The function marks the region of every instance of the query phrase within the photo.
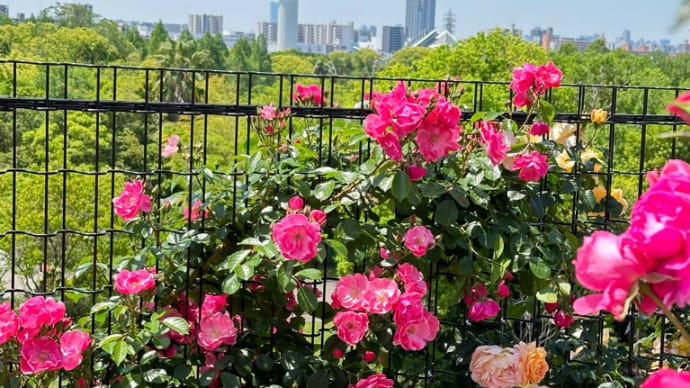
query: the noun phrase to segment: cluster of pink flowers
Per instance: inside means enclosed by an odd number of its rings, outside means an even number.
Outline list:
[[[272,231],[273,240],[281,253],[287,260],[297,260],[304,263],[311,261],[318,254],[318,246],[321,241],[321,226],[326,222],[326,214],[320,210],[313,210],[309,212],[304,206],[303,200],[299,197],[293,197],[288,204],[288,208],[287,215],[273,226]]]
[[[389,93],[374,95],[371,102],[376,112],[367,116],[364,126],[366,133],[377,141],[391,160],[400,162],[403,158],[403,145],[414,139],[410,152],[419,152],[427,162],[435,162],[452,152],[459,150],[459,138],[461,130],[459,123],[461,116],[461,109],[448,101],[434,89],[425,89],[409,94],[403,81],[396,88]]]
[[[298,83],[295,88],[296,93],[294,93],[292,97],[297,105],[302,105],[321,106],[323,99],[323,93],[320,87],[315,84],[304,86]]]
[[[115,213],[125,221],[130,221],[136,218],[140,211],[146,213],[150,212],[151,208],[151,199],[144,191],[143,182],[140,180],[136,180],[132,182],[124,182],[124,190],[121,195],[113,199],[114,209]]]
[[[166,157],[170,157],[173,155],[178,152],[178,144],[181,138],[177,135],[172,135],[168,140],[164,147],[163,151],[161,153],[162,156],[168,158]]]
[[[426,254],[427,250],[434,247],[435,243],[435,239],[431,231],[425,227],[420,225],[410,228],[405,234],[405,246],[415,257],[422,257]]]
[[[499,314],[500,308],[499,304],[493,299],[487,296],[487,292],[486,287],[482,284],[478,284],[470,290],[470,292],[462,299],[469,308],[468,315],[471,321],[477,322],[492,318]]]
[[[389,379],[383,374],[379,373],[370,376],[364,379],[360,380],[354,385],[347,386],[349,388],[392,388],[395,382],[391,379]]]
[[[482,121],[480,124],[480,140],[484,147],[491,162],[495,167],[507,160],[510,149],[510,145],[504,132],[497,128],[497,124],[492,121]],[[538,181],[546,175],[549,167],[547,156],[542,154],[537,151],[533,151],[528,153],[524,152],[519,154],[514,157],[510,166],[506,165],[507,168],[514,171],[519,170],[519,178],[525,181]],[[531,134],[542,134],[545,130],[547,134],[549,129],[547,124],[543,123],[535,123],[531,129]]]
[[[602,230],[586,238],[574,262],[576,277],[583,286],[598,293],[576,299],[573,310],[579,314],[594,314],[602,310],[610,311],[619,321],[625,317],[627,305],[626,301],[638,282],[645,282],[669,309],[676,305],[681,308],[690,303],[690,165],[680,160],[670,160],[659,174],[653,171],[647,175],[651,188],[642,195],[632,209],[630,225],[626,232],[618,236]],[[652,299],[643,295],[639,305],[642,312],[651,313],[657,308]]]
[[[533,151],[526,154],[521,154],[515,157],[513,164],[513,170],[519,170],[519,178],[525,181],[538,181],[546,175],[549,167],[547,156],[537,151]]]
[[[397,329],[394,335],[393,343],[407,350],[420,350],[424,348],[427,342],[434,340],[439,329],[439,321],[432,313],[425,309],[422,299],[428,290],[422,274],[412,264],[404,263],[399,265],[396,277],[403,285],[405,292],[401,293],[398,283],[391,279],[377,277],[377,272],[373,271],[369,279],[361,274],[348,275],[340,279],[332,296],[332,307],[338,309],[345,309],[336,314],[334,321],[339,338],[348,345],[353,346],[360,342],[367,333],[369,320],[368,314],[386,314],[393,311],[393,319]]]
[[[83,353],[93,343],[89,334],[79,330],[65,330],[71,325],[71,319],[65,316],[65,305],[50,298],[38,296],[29,299],[20,306],[19,316],[12,310],[9,302],[0,304],[0,346],[11,341],[17,341],[20,347],[20,369],[23,374],[30,375],[63,369],[70,372],[82,363]]]
[[[551,61],[544,65],[536,66],[529,63],[524,63],[523,67],[517,67],[513,69],[513,79],[510,86],[515,94],[513,101],[514,105],[518,108],[532,104],[538,96],[544,95],[549,88],[559,87],[563,74]]]
[[[497,130],[496,125],[493,121],[482,121],[480,124],[481,142],[484,146],[491,162],[493,165],[497,166],[503,163],[507,156],[510,147],[503,132],[504,131]]]
[[[279,129],[285,128],[287,121],[291,115],[291,109],[287,108],[280,112],[273,104],[261,107],[258,112],[258,116],[256,121],[259,125],[258,126],[262,132],[268,135],[272,135],[276,133],[276,129],[281,130]]]
[[[201,214],[200,209],[203,203],[199,200],[197,200],[193,203],[191,214],[188,206],[185,207],[183,213],[184,218],[194,223],[199,218]],[[209,215],[209,209],[205,208],[203,212],[203,218],[207,218]]]
[[[662,369],[650,375],[647,379],[639,388],[664,388],[690,386],[690,372],[684,371],[678,371],[670,369]]]
[[[475,349],[471,359],[470,366],[471,378],[480,386],[486,388],[504,388],[534,386],[542,381],[549,369],[549,365],[546,361],[546,352],[544,348],[538,347],[534,342],[528,344],[521,342],[515,346],[503,348],[498,346],[480,346]]]
[[[135,271],[130,271],[126,269],[122,269],[114,278],[114,289],[118,292],[125,295],[134,295],[153,288],[155,287],[155,269],[147,270],[149,269],[143,269]]]

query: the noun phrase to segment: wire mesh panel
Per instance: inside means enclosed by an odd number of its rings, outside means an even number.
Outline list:
[[[159,185],[186,184],[185,205],[191,210],[197,197],[206,198],[208,173],[224,175],[231,181],[232,223],[252,222],[236,218],[235,209],[249,201],[248,184],[252,177],[236,166],[257,149],[257,135],[252,133],[250,120],[261,106],[273,103],[280,109],[290,107],[293,113],[288,123],[290,139],[316,135],[314,152],[320,166],[344,167],[336,152],[344,134],[354,133],[370,112],[366,102],[375,91],[388,91],[400,80],[394,79],[69,64],[2,60],[0,64],[0,124],[10,136],[0,140],[0,291],[16,306],[31,295],[52,295],[66,302],[72,316],[87,316],[90,306],[113,295],[112,279],[118,258],[144,246],[144,240],[133,242],[116,216],[112,201],[126,180],[139,176]],[[671,158],[690,160],[690,144],[658,138],[658,134],[678,131],[681,121],[665,112],[664,104],[682,91],[674,88],[595,85],[564,85],[547,96],[558,112],[554,122],[572,124],[578,143],[582,137],[606,150],[602,170],[581,172],[576,162],[570,171],[550,171],[575,184],[587,179],[596,181],[607,193],[622,192],[621,202],[631,204],[646,190],[645,174]],[[465,308],[450,300],[448,279],[439,264],[429,263],[430,289],[426,301],[448,331],[413,359],[403,359],[402,352],[389,358],[385,371],[405,386],[441,386],[462,371],[439,355],[452,352],[474,331],[497,328],[540,343],[550,340],[562,341],[562,363],[598,363],[604,346],[614,334],[624,350],[611,355],[631,377],[651,363],[681,356],[665,343],[672,331],[662,316],[660,343],[645,341],[653,327],[633,309],[625,322],[614,324],[615,334],[605,324],[606,316],[583,317],[583,328],[575,334],[588,345],[573,350],[564,334],[547,324],[554,317],[545,313],[533,297],[514,296],[520,303],[504,300],[500,318],[494,322],[470,323]],[[403,79],[410,88],[439,87],[451,83],[465,90],[459,100],[465,121],[478,111],[503,111],[512,96],[508,82],[493,82]],[[548,224],[559,225],[578,237],[595,228],[621,232],[626,226],[626,210],[614,212],[606,205],[600,215],[585,214],[577,208],[580,192],[571,190],[571,209],[529,220],[539,229]],[[187,254],[185,293],[198,289],[200,296],[210,280],[205,278],[206,267]],[[321,291],[321,302],[328,303],[338,275],[332,259],[314,266],[324,272],[322,278],[308,283]],[[332,329],[312,315],[303,334],[316,349],[322,348]],[[315,84],[323,91],[323,98],[314,106],[296,106],[293,94],[297,85]],[[168,137],[178,133],[190,149],[184,160],[166,161],[161,155]],[[349,163],[355,166],[364,162],[375,145],[362,136]],[[607,124],[597,129],[587,124],[591,110],[601,107],[610,112]],[[155,231],[156,247],[184,233],[191,221],[177,229]],[[159,209],[168,205],[161,189],[151,198]],[[525,112],[513,111],[509,115],[519,123],[527,119]],[[400,364],[410,362],[405,368],[419,373],[397,374]],[[168,265],[163,258],[156,258],[156,267]]]

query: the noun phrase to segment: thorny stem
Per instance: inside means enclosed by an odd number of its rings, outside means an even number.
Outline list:
[[[649,284],[640,282],[640,293],[645,296],[647,296],[652,299],[657,306],[666,316],[673,325],[680,333],[686,341],[690,342],[690,335],[678,318],[659,298],[651,289]]]

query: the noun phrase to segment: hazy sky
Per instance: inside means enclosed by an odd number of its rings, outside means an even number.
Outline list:
[[[442,15],[451,7],[457,16],[456,34],[462,38],[495,26],[509,26],[513,23],[527,33],[534,26],[552,26],[558,35],[573,37],[598,33],[612,39],[621,36],[624,29],[631,29],[633,41],[642,38],[653,40],[668,38],[677,43],[690,39],[688,26],[673,34],[670,30],[680,0],[567,0],[437,0],[437,25],[442,24]],[[269,18],[269,0],[63,0],[63,2],[87,2],[92,4],[96,13],[109,18],[129,20],[154,21],[161,19],[166,22],[186,23],[189,13],[207,13],[224,15],[224,30],[254,31],[256,22]],[[300,0],[299,17],[301,23],[321,23],[333,20],[340,22],[354,22],[358,26],[362,24],[387,25],[404,24],[405,0]],[[9,5],[11,17],[22,11],[28,15],[53,4],[52,0],[0,0],[0,3]]]

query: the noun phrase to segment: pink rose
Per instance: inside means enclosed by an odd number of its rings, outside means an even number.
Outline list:
[[[500,310],[500,306],[497,302],[490,298],[486,298],[485,300],[475,300],[471,305],[468,313],[470,320],[476,322],[481,321],[486,319],[490,319],[496,316]]]
[[[354,388],[392,388],[394,384],[394,380],[388,379],[384,374],[378,373],[380,374],[375,374],[368,377],[357,382]]]
[[[394,111],[395,116],[392,123],[392,126],[395,133],[399,138],[403,138],[416,130],[422,121],[426,112],[424,108],[418,104],[414,103],[405,103],[397,106]]]
[[[425,122],[416,134],[416,141],[419,147],[419,151],[427,162],[436,162],[453,151],[458,151],[460,148],[459,142],[460,132],[460,127],[444,127],[437,125],[429,125]]]
[[[261,117],[265,120],[274,120],[276,117],[276,108],[272,105],[267,105],[262,107],[261,113]]]
[[[312,221],[317,223],[322,226],[324,225],[327,219],[327,217],[326,213],[321,210],[315,209],[317,210],[312,210],[309,215],[310,221]]]
[[[690,165],[682,160],[669,160],[664,167],[660,176],[657,170],[651,171],[648,172],[647,177],[650,186],[653,186],[664,176],[676,175],[681,176],[690,176]]]
[[[366,296],[369,285],[369,281],[366,276],[356,273],[357,274],[347,275],[343,277],[337,282],[336,287],[332,296],[336,299],[341,307],[350,310],[366,310],[368,302]]]
[[[288,208],[291,210],[297,211],[302,210],[304,206],[304,202],[302,198],[299,196],[293,196],[288,202]]]
[[[576,259],[573,263],[575,267],[575,274],[578,280],[585,288],[602,293],[588,295],[576,300],[573,305],[575,313],[584,315],[597,313],[601,310],[610,311],[619,321],[624,318],[624,304],[631,286],[641,278],[647,271],[647,265],[628,249],[623,249],[622,244],[623,238],[604,231],[599,231],[585,238],[582,246],[578,251]]]
[[[359,313],[351,311],[341,312],[336,313],[333,322],[337,329],[337,335],[342,341],[351,346],[354,346],[362,340],[368,329],[368,317],[366,313]]]
[[[380,257],[385,260],[389,258],[389,254],[388,250],[387,250],[383,247],[381,247],[379,253],[380,253]]]
[[[60,338],[60,347],[62,355],[62,362],[63,368],[67,371],[71,371],[81,364],[82,360],[82,354],[91,344],[91,338],[89,334],[85,332],[77,330],[69,331],[62,334]]]
[[[569,328],[574,321],[573,317],[569,314],[561,310],[560,310],[555,314],[554,319],[554,321],[555,325],[561,327],[565,328]]]
[[[514,348],[502,348],[498,346],[478,346],[472,355],[469,369],[470,369],[472,380],[483,387],[490,388],[511,388],[520,384],[521,375],[519,363],[519,352]]]
[[[379,314],[385,314],[392,310],[395,303],[401,294],[397,284],[392,280],[383,278],[379,278],[369,281],[367,290],[364,296],[367,311],[370,313]]]
[[[515,93],[520,94],[526,93],[534,85],[536,78],[536,67],[529,63],[524,63],[523,67],[515,67],[513,70],[513,77],[511,82],[510,87]]]
[[[181,138],[177,135],[172,135],[168,140],[166,145],[164,146],[164,150],[160,153],[164,157],[169,157],[175,154],[178,150],[178,144]]]
[[[198,340],[198,344],[204,349],[211,352],[223,344],[231,345],[235,344],[237,336],[237,330],[230,315],[226,312],[225,314],[217,314],[202,318],[200,325],[200,330]]]
[[[403,293],[398,299],[394,307],[394,323],[399,326],[403,326],[404,324],[424,317],[425,309],[422,302],[422,295],[418,293]]]
[[[135,271],[131,271],[123,269],[114,277],[114,287],[117,292],[127,295],[137,294],[141,292],[155,287],[155,280],[152,272],[146,269],[143,269]]]
[[[143,192],[143,183],[140,179],[133,182],[125,182],[124,185],[125,186],[124,190],[120,196],[113,199],[114,209],[115,213],[125,221],[129,221],[135,219],[140,211],[147,213],[151,211],[151,202],[150,197]]]
[[[215,370],[213,378],[211,382],[208,386],[210,388],[214,388],[219,387],[221,383],[220,379],[221,371],[220,370],[216,370],[215,365],[218,360],[218,357],[222,356],[222,352],[217,356],[214,352],[205,352],[204,357],[205,355],[204,365],[199,369],[202,375],[207,372]]]
[[[544,307],[545,309],[548,313],[552,313],[558,309],[558,302],[553,302],[555,303],[544,303]]]
[[[418,166],[414,165],[409,167],[408,168],[408,175],[410,180],[412,181],[416,181],[421,179],[425,176],[427,172],[425,168]]]
[[[527,181],[538,181],[546,175],[549,166],[547,160],[547,156],[542,154],[537,151],[534,151],[525,155],[517,155],[513,164],[513,170],[520,170],[519,175],[520,179]]]
[[[430,246],[432,249],[435,243],[434,237],[430,230],[423,226],[415,226],[407,231],[405,235],[405,247],[409,249],[415,257],[423,257],[426,253]]]
[[[0,305],[0,345],[4,344],[17,334],[19,330],[19,326],[20,322],[19,318],[15,312],[11,309],[11,305],[9,302],[5,302]]]
[[[424,277],[422,273],[413,265],[408,263],[404,263],[398,266],[398,270],[395,276],[403,283],[406,292],[415,292],[420,294],[425,295],[427,291],[427,287],[424,281]]]
[[[375,114],[371,114],[366,117],[364,125],[365,132],[372,138],[377,139],[381,137],[385,134],[388,127],[391,123],[382,119],[379,115]]]
[[[398,324],[398,328],[394,334],[393,343],[400,346],[405,350],[416,351],[423,349],[426,345],[426,343],[434,340],[439,330],[440,326],[438,319],[430,311],[423,311],[423,313],[415,319],[406,321],[401,324]]]
[[[673,103],[667,106],[667,110],[671,113],[679,117],[687,123],[690,124],[690,112],[689,114],[690,106],[689,108],[690,100],[690,92],[685,92],[677,97]]]
[[[640,387],[641,388],[665,388],[690,386],[690,372],[684,371],[677,371],[670,369],[661,369],[650,375]]]
[[[29,337],[35,336],[40,328],[44,326],[52,326],[59,322],[64,318],[65,306],[62,302],[56,302],[53,298],[40,296],[35,296],[24,302],[20,307],[20,311],[19,318],[22,329],[26,329],[36,333]]]
[[[514,105],[518,108],[532,103],[530,93],[534,95],[542,95],[550,88],[559,87],[563,73],[551,62],[537,67],[529,63],[524,63],[523,67],[516,67],[513,71],[513,78],[510,87],[515,92]]]
[[[62,355],[57,343],[52,339],[44,336],[40,338],[28,340],[21,345],[21,350],[20,369],[23,374],[30,375],[48,371],[54,371],[59,370],[62,366]]]
[[[550,128],[548,124],[543,122],[536,122],[531,126],[530,131],[530,135],[537,136],[545,135],[549,133],[550,132]]]
[[[562,79],[563,75],[562,71],[557,67],[550,60],[546,65],[542,65],[537,68],[536,77],[539,81],[541,86],[540,90],[545,90],[551,88],[555,88],[560,87],[560,83]]]
[[[333,357],[337,359],[341,359],[343,356],[343,351],[339,348],[337,348],[333,350]]]
[[[500,165],[506,159],[507,153],[511,147],[507,144],[504,133],[496,130],[495,123],[492,121],[482,121],[480,125],[481,141],[485,148],[488,156],[494,166]]]
[[[223,309],[227,306],[227,294],[215,295],[207,294],[204,299],[201,309],[202,318],[205,317],[220,313],[222,313]]]
[[[503,280],[499,283],[498,288],[496,294],[497,296],[502,297],[507,297],[510,295],[510,291],[506,284],[504,280]]]
[[[296,94],[293,94],[293,98],[299,103],[311,105],[321,105],[322,101],[322,92],[319,86],[313,84],[308,86],[304,86],[300,84],[296,84]]]
[[[388,132],[382,136],[377,139],[378,143],[383,149],[387,156],[393,161],[398,161],[402,160],[402,149],[399,141],[397,136],[393,133]]]
[[[308,218],[302,214],[289,214],[273,226],[272,233],[273,240],[284,257],[289,260],[297,260],[301,262],[306,263],[313,259],[317,254],[318,246],[321,241],[321,234],[320,225],[314,222],[310,222]]]
[[[191,221],[192,222],[194,222],[199,218],[200,214],[199,208],[200,209],[202,205],[202,201],[196,200],[192,207],[191,217],[190,215],[189,208],[185,206],[183,213],[184,218]],[[204,218],[207,218],[209,214],[209,210],[208,209],[204,209]]]
[[[368,363],[369,363],[373,362],[376,358],[376,354],[375,353],[370,351],[366,351],[363,357],[364,361]]]

